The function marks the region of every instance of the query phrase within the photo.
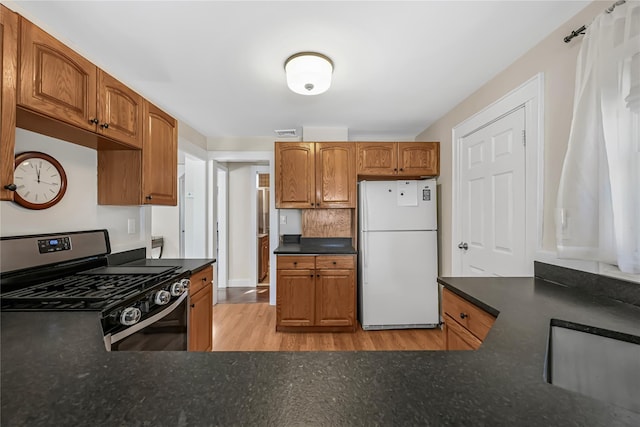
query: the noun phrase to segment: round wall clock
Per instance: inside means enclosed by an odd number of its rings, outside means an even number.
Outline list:
[[[26,152],[15,155],[14,181],[17,187],[14,196],[14,201],[25,208],[38,210],[48,208],[58,203],[63,197],[66,191],[67,184],[67,180],[65,172],[61,164],[54,158],[44,153],[38,152]]]

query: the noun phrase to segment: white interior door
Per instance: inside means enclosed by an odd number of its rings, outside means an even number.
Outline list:
[[[519,108],[462,138],[460,148],[460,219],[461,241],[458,246],[461,253],[461,271],[464,276],[526,276],[529,268],[526,256],[525,179],[525,108]]]

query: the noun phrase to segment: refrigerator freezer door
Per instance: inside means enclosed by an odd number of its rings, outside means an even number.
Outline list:
[[[360,203],[360,226],[362,231],[413,230],[437,230],[436,203],[436,180],[431,180],[405,181],[364,181],[360,183],[359,199]]]
[[[363,233],[362,240],[360,286],[360,320],[364,329],[378,329],[412,327],[433,327],[439,324],[437,272],[437,256],[436,231],[402,231],[398,232],[373,232]]]

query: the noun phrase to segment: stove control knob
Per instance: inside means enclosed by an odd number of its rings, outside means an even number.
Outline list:
[[[123,310],[120,315],[120,323],[125,326],[129,326],[135,324],[139,321],[141,317],[141,312],[139,308],[133,307],[128,307]]]
[[[171,285],[170,290],[171,295],[175,296],[179,296],[184,293],[186,289],[185,288],[181,280],[180,282],[176,282]]]
[[[186,279],[182,279],[180,282],[184,289],[184,291],[187,291],[189,289],[190,283],[190,279],[184,278]]]
[[[158,305],[164,305],[170,302],[171,297],[171,293],[165,290],[159,290],[154,296],[154,303]]]

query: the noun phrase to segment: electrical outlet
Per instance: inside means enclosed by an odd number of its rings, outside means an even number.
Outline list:
[[[287,224],[287,216],[285,215],[281,215],[280,218],[280,224]]]
[[[135,219],[128,219],[128,234],[134,234],[136,231],[136,226]]]

